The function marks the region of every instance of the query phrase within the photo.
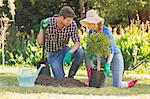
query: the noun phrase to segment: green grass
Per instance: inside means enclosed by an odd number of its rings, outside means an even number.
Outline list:
[[[9,71],[10,72],[6,71],[7,72],[2,71],[2,68],[0,68],[0,95],[6,93],[12,93],[29,94],[29,93],[36,94],[44,93],[65,94],[69,94],[92,95],[102,95],[113,96],[111,95],[117,96],[134,95],[146,94],[150,94],[150,90],[147,89],[150,89],[150,84],[149,82],[150,80],[139,80],[135,87],[131,88],[116,88],[111,85],[111,81],[112,81],[111,77],[108,78],[106,84],[104,88],[100,88],[82,87],[75,87],[73,88],[61,87],[43,86],[37,85],[33,87],[29,88],[20,87],[18,84],[17,77],[16,78],[17,73],[17,69],[12,67],[5,67],[5,69],[10,69]],[[84,68],[80,68],[78,72],[77,73],[76,79],[80,79],[78,80],[83,81],[87,79],[86,74],[86,72]],[[124,78],[124,80],[129,80],[129,78]],[[68,71],[68,68],[64,70]],[[11,70],[14,72],[11,72],[10,70]],[[14,71],[12,70],[14,69],[15,69]]]

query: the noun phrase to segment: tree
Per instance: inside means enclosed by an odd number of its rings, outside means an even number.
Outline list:
[[[100,57],[104,56],[108,56],[110,53],[110,49],[111,43],[108,37],[104,34],[100,32],[96,33],[94,33],[89,35],[86,37],[85,38],[86,41],[88,45],[87,45],[86,49],[85,49],[88,54],[90,59],[94,59],[93,58],[96,54],[97,58],[97,67],[96,65],[98,72],[100,69],[101,64],[100,61]]]
[[[14,20],[10,20],[10,18],[6,16],[8,15],[4,13],[7,13],[2,10],[2,15],[4,16],[0,17],[0,21],[1,25],[0,32],[2,40],[2,63],[4,66],[5,60],[4,49],[6,38],[6,32],[9,26],[10,26],[10,22],[13,22],[14,21],[15,11],[15,3],[14,5],[15,0],[9,0],[5,2],[2,1],[4,0],[0,0],[0,4],[1,2],[0,7],[4,7],[2,6],[6,5],[4,6],[9,8],[9,11],[12,16],[12,19]]]
[[[67,5],[71,6],[74,10],[76,14],[75,20],[77,23],[79,27],[79,22],[78,22],[81,18],[79,17],[82,17],[82,19],[85,15],[85,11],[83,10],[87,9],[84,7],[88,0],[57,0],[57,3],[56,0],[17,0],[16,3],[16,20],[17,18],[16,23],[16,25],[19,26],[19,30],[21,25],[25,27],[25,31],[27,31],[27,33],[30,33],[30,30],[34,27],[39,27],[34,25],[37,24],[39,24],[41,19],[51,16],[55,15],[53,14],[58,14],[60,9],[65,5]],[[36,31],[38,31],[37,29]],[[37,32],[36,33],[37,35]]]
[[[107,25],[109,23],[118,24],[122,22],[128,22],[129,24],[129,19],[132,18],[133,15],[136,11],[137,10],[146,8],[146,9],[150,9],[145,7],[147,6],[144,5],[147,5],[148,1],[148,0],[145,1],[141,0],[120,0],[122,1],[118,0],[90,0],[91,2],[90,6],[91,5],[93,5],[93,8],[97,9],[99,12],[100,16],[104,18],[106,22]]]

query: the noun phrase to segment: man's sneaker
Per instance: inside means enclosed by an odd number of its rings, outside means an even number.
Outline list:
[[[129,81],[128,82],[128,86],[129,88],[134,86],[136,84],[137,80],[138,79],[134,78]]]

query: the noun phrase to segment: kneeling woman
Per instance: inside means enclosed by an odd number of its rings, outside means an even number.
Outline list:
[[[105,64],[104,65],[104,70],[107,77],[109,76],[110,72],[110,67],[112,71],[112,82],[113,86],[118,87],[124,88],[125,87],[132,87],[136,84],[137,80],[136,78],[129,80],[131,81],[126,82],[122,81],[122,76],[124,68],[124,62],[122,54],[120,50],[117,46],[114,40],[112,32],[104,25],[103,26],[104,20],[104,19],[99,17],[96,11],[92,9],[88,11],[87,10],[86,17],[86,18],[80,21],[80,24],[85,27],[88,27],[89,29],[89,36],[92,33],[103,33],[107,35],[110,40],[112,45],[110,51],[111,49],[111,53],[107,58],[107,60]],[[88,76],[88,82],[85,84],[88,84],[90,76],[91,70],[90,68],[93,67],[93,60],[90,60],[87,56],[86,54],[85,56],[85,60],[87,68]]]

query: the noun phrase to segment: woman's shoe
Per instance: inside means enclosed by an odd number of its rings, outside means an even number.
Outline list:
[[[129,81],[128,82],[128,86],[129,88],[134,86],[136,84],[137,80],[138,79],[134,78]]]

